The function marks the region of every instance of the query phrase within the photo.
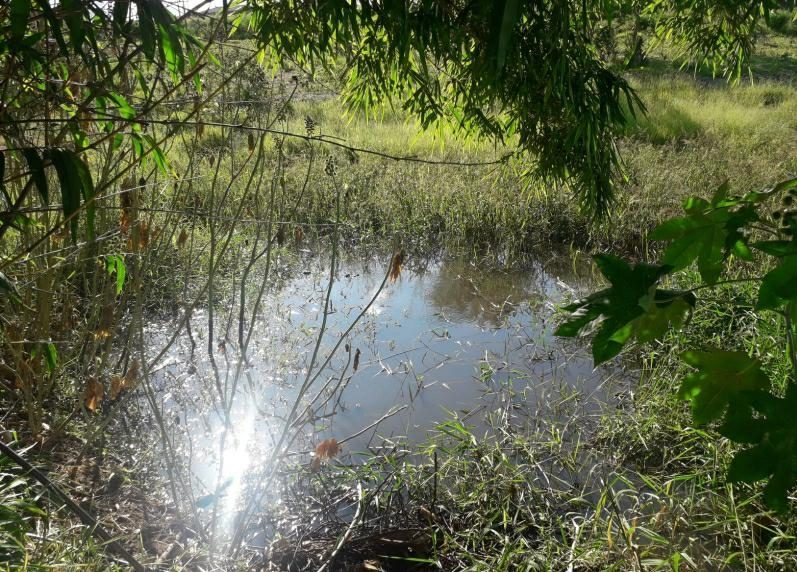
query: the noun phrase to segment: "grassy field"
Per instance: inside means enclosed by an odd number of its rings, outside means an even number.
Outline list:
[[[797,77],[797,38],[771,35],[762,40],[760,54],[753,60],[753,76],[732,87],[722,80],[678,69],[653,50],[646,67],[629,72],[630,80],[647,107],[647,113],[632,119],[619,143],[626,164],[627,180],[619,182],[616,208],[606,220],[593,222],[579,210],[566,189],[553,188],[524,175],[526,167],[520,159],[489,167],[444,166],[393,161],[365,153],[351,154],[331,149],[340,169],[339,181],[347,186],[345,217],[359,237],[399,235],[418,245],[443,240],[450,246],[526,251],[552,244],[570,243],[583,250],[606,249],[638,253],[645,249],[645,234],[659,221],[678,212],[685,196],[707,196],[726,179],[737,192],[763,188],[797,171],[797,91],[793,88]],[[391,111],[372,121],[344,111],[337,99],[311,98],[291,105],[286,129],[302,134],[306,116],[318,123],[318,132],[339,139],[351,146],[399,157],[410,156],[436,161],[477,162],[501,159],[507,151],[484,142],[458,139],[447,133],[420,133],[416,124]],[[322,195],[299,207],[295,219],[300,222],[323,223],[332,219],[332,200]],[[311,175],[311,189],[324,188],[322,164]],[[289,180],[299,181],[305,174],[299,160],[286,174]],[[301,150],[301,141],[286,141],[287,153]]]

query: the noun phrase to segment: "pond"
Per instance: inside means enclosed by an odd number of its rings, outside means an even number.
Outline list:
[[[334,438],[342,447],[337,459],[346,463],[383,448],[423,443],[442,421],[458,419],[476,435],[488,434],[498,422],[522,428],[579,414],[579,424],[587,422],[629,388],[629,379],[617,365],[594,370],[586,345],[554,338],[556,305],[587,291],[592,286],[589,268],[557,255],[505,268],[479,265],[467,257],[447,256],[407,260],[398,279],[386,279],[390,255],[342,257],[336,265],[330,289],[330,253],[304,250],[287,257],[273,266],[262,302],[244,331],[252,333],[245,362],[238,359],[239,297],[221,294],[214,309],[214,351],[208,352],[208,311],[195,309],[191,318],[191,335],[180,335],[150,376],[177,458],[173,461],[186,479],[195,511],[213,519],[214,531],[223,540],[230,532],[237,509],[255,494],[267,498],[269,490],[252,493],[263,487],[276,450],[291,461],[313,469],[312,449],[323,440]],[[174,322],[153,323],[148,330],[151,356],[157,355],[174,330]],[[263,275],[246,283],[249,316]],[[240,285],[232,284],[227,293],[238,292]]]

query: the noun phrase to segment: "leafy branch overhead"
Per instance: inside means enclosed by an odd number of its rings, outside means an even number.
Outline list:
[[[682,381],[678,396],[690,402],[694,423],[703,424],[721,420],[720,433],[737,443],[753,445],[735,455],[727,476],[730,481],[754,482],[767,479],[763,497],[769,506],[780,511],[788,510],[787,494],[797,483],[797,434],[793,420],[797,410],[797,355],[795,323],[797,300],[797,215],[791,211],[763,209],[769,199],[778,198],[785,207],[791,207],[797,196],[796,178],[784,181],[764,191],[731,198],[727,184],[719,187],[710,201],[692,197],[684,203],[685,216],[667,220],[654,230],[651,238],[668,243],[663,252],[661,265],[638,264],[634,266],[613,256],[603,255],[595,258],[598,267],[610,283],[609,287],[564,308],[572,314],[556,331],[557,335],[570,337],[593,332],[592,351],[596,365],[616,356],[632,337],[641,343],[661,338],[668,328],[681,326],[696,304],[695,292],[717,286],[729,260],[753,261],[768,271],[762,276],[741,280],[758,283],[758,300],[754,311],[773,311],[785,321],[784,345],[792,367],[783,397],[779,396],[782,387],[773,383],[761,362],[745,352],[691,349],[682,355],[683,363],[693,369]],[[695,264],[703,282],[691,290],[674,291],[658,288],[666,276]],[[777,239],[751,241],[751,237],[762,233]]]
[[[57,4],[48,0],[12,0],[7,8],[0,8],[0,59],[9,74],[4,80],[4,101],[0,109],[0,136],[5,144],[0,156],[0,167],[14,159],[28,168],[22,175],[29,178],[20,195],[13,199],[6,194],[7,211],[2,213],[1,238],[9,228],[18,228],[28,220],[19,210],[30,191],[34,189],[45,208],[52,199],[48,171],[51,167],[56,174],[64,218],[68,223],[73,241],[78,239],[79,214],[85,213],[86,239],[93,240],[95,211],[93,182],[89,164],[93,148],[106,139],[112,140],[115,149],[128,137],[139,161],[151,154],[160,168],[165,169],[165,157],[152,137],[142,133],[141,116],[145,110],[134,108],[122,93],[138,88],[146,100],[152,89],[145,80],[144,71],[149,63],[167,70],[175,83],[181,82],[184,75],[193,74],[196,89],[202,88],[196,70],[196,57],[201,47],[198,41],[180,25],[160,0],[118,0],[107,5],[81,0],[63,0]],[[28,122],[38,122],[29,116],[31,109],[39,109],[46,103],[61,113],[57,119],[49,116],[37,121],[46,124],[54,120],[61,132],[50,126],[51,136],[40,141],[32,131],[18,127]],[[110,50],[109,45],[123,46],[124,51]],[[5,183],[5,169],[0,168],[0,179]]]
[[[348,104],[368,110],[386,101],[398,102],[426,127],[443,122],[469,133],[501,140],[510,139],[534,159],[536,173],[549,181],[569,183],[583,206],[603,214],[612,202],[614,183],[622,169],[614,137],[630,117],[644,108],[624,78],[605,64],[595,46],[595,34],[601,23],[612,17],[612,5],[578,0],[477,0],[472,2],[428,0],[408,2],[329,0],[310,2],[288,0],[277,2],[252,2],[251,26],[264,50],[307,66],[327,66],[345,77]],[[658,33],[680,41],[689,57],[734,69],[739,75],[752,47],[756,22],[775,7],[775,2],[649,0],[641,3],[648,16],[656,20]],[[344,61],[342,70],[335,64]]]

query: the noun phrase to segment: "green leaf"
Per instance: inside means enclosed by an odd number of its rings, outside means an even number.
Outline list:
[[[42,344],[42,354],[45,360],[48,372],[53,373],[57,367],[58,355],[56,347],[53,343]]]
[[[679,329],[694,308],[697,301],[691,292],[683,293],[658,290],[656,294],[657,302],[651,305],[647,312],[632,322],[633,332],[639,343],[645,343],[662,338],[670,328]]]
[[[106,269],[109,274],[116,274],[116,294],[119,295],[123,290],[126,274],[126,265],[123,256],[119,255],[110,255],[106,257]]]
[[[115,0],[114,2],[112,19],[115,32],[124,32],[126,27],[130,2],[130,0]]]
[[[752,243],[751,246],[770,255],[778,257],[783,257],[797,254],[797,242],[793,241],[776,240],[775,240]]]
[[[36,4],[37,6],[44,16],[50,27],[50,32],[55,39],[60,51],[60,56],[69,57],[69,52],[61,30],[61,24],[55,13],[50,5],[49,0],[36,0]]]
[[[79,210],[82,196],[85,205],[87,224],[87,236],[90,241],[94,238],[94,225],[95,207],[93,199],[94,195],[94,188],[91,176],[87,166],[76,154],[70,151],[58,149],[49,149],[46,153],[56,169],[60,187],[64,217],[68,218]],[[70,221],[70,227],[73,243],[77,240],[78,219],[75,215]]]
[[[679,397],[690,401],[694,421],[698,424],[705,424],[720,417],[731,399],[740,392],[768,388],[770,383],[759,362],[743,352],[714,350],[709,352],[687,351],[681,356],[685,362],[699,371],[686,375],[679,391]]]
[[[61,0],[61,5],[63,9],[64,19],[69,30],[71,43],[76,52],[82,52],[82,47],[85,39],[86,33],[85,25],[83,17],[83,4],[78,0]]]
[[[498,35],[496,59],[497,70],[499,74],[504,67],[509,44],[514,34],[514,28],[518,21],[520,0],[506,0],[504,4],[500,28]]]
[[[571,313],[570,317],[557,328],[555,336],[572,337],[586,333],[589,325],[596,324],[597,330],[592,343],[593,358],[596,366],[617,355],[631,338],[635,337],[642,343],[660,337],[670,327],[680,325],[695,303],[695,298],[691,293],[656,289],[656,285],[661,277],[670,271],[670,267],[638,264],[632,268],[627,262],[610,255],[600,255],[595,257],[596,264],[610,283],[611,287],[592,294],[588,297],[564,308]]]
[[[783,514],[789,511],[788,491],[797,483],[797,426],[794,422],[794,413],[797,409],[797,385],[789,384],[783,399],[762,391],[742,393],[737,403],[732,404],[726,423],[719,429],[723,435],[738,442],[753,443],[753,446],[736,454],[729,467],[728,480],[732,482],[756,482],[768,478],[764,493],[764,500],[769,507]]]
[[[121,94],[114,92],[110,92],[106,95],[116,103],[119,115],[124,119],[129,121],[136,119],[136,111]]]
[[[10,7],[11,38],[16,41],[20,40],[25,34],[27,28],[31,5],[30,0],[11,0]]]
[[[672,241],[665,251],[662,262],[678,270],[685,268],[696,260],[701,277],[707,284],[712,285],[719,279],[727,257],[731,253],[744,260],[753,259],[747,243],[747,239],[741,231],[745,225],[758,218],[754,207],[738,199],[727,199],[728,187],[725,183],[716,190],[711,203],[699,198],[692,197],[687,200],[684,206],[687,216],[668,220],[659,225],[650,235],[651,240]]]
[[[772,452],[763,447],[755,447],[742,451],[736,454],[732,461],[728,471],[728,480],[732,482],[755,482],[763,479],[769,476],[774,470],[775,461],[772,456]]]
[[[156,40],[155,25],[146,0],[137,0],[138,13],[138,22],[142,49],[146,57],[151,61],[155,60],[156,44]]]
[[[24,155],[33,180],[44,206],[49,205],[49,193],[47,180],[44,168],[44,164],[36,149],[30,148],[22,149],[23,156]]]
[[[63,215],[65,219],[72,217],[69,223],[73,243],[77,241],[78,218],[72,215],[78,211],[80,205],[80,199],[82,191],[82,182],[75,165],[76,159],[71,152],[58,149],[48,149],[47,154],[57,172],[61,194]]]
[[[775,310],[789,302],[797,300],[797,255],[790,255],[782,258],[776,267],[765,275],[759,289],[759,295],[756,310],[769,309]]]

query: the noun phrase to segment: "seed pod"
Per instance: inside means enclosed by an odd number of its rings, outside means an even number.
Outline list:
[[[308,115],[305,119],[305,126],[307,135],[311,137],[314,135],[317,124],[313,118]]]
[[[255,146],[255,141],[254,134],[250,132],[247,139],[249,153],[250,152],[251,154],[254,150]]]
[[[327,158],[324,170],[325,174],[329,176],[333,176],[337,173],[334,157],[330,155]]]

